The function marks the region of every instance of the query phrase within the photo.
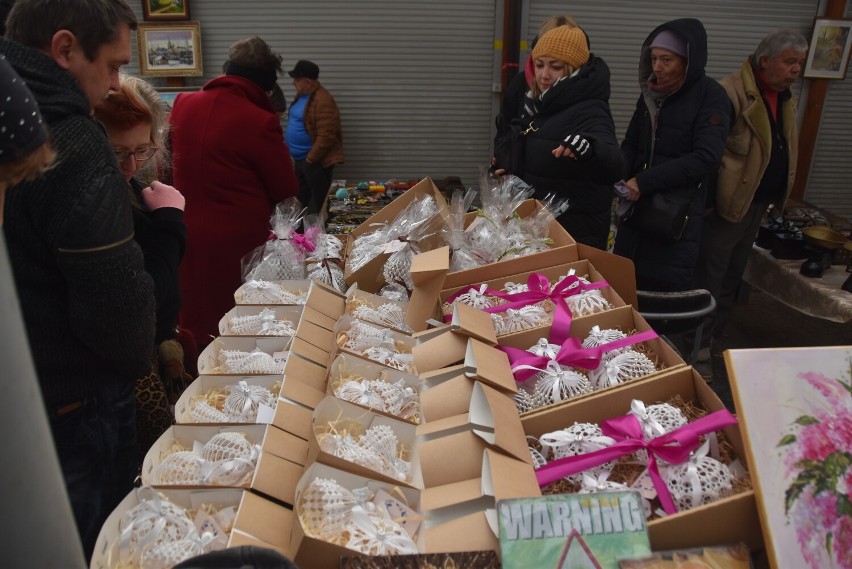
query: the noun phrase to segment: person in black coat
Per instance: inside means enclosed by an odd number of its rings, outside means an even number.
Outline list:
[[[568,199],[570,208],[557,219],[576,241],[606,250],[609,231],[613,183],[621,178],[623,165],[608,101],[610,93],[610,72],[604,60],[590,53],[585,33],[578,27],[560,26],[542,35],[532,52],[536,82],[527,95],[521,114],[521,124],[529,129],[524,141],[524,172],[513,172],[535,188],[534,197],[540,199],[551,193]]]
[[[636,267],[637,288],[642,290],[665,291],[687,290],[694,287],[693,276],[698,257],[700,232],[708,182],[719,167],[728,131],[730,102],[724,90],[717,81],[704,75],[707,56],[707,37],[703,24],[695,19],[679,19],[662,24],[652,31],[642,46],[639,67],[640,96],[621,147],[626,169],[623,199],[630,202],[649,200],[654,193],[673,192],[692,194],[688,219],[679,240],[636,229],[621,222],[616,239],[614,253],[633,259]]]

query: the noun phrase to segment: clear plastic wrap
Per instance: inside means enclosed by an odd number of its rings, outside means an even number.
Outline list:
[[[327,284],[342,292],[346,290],[346,284],[344,279],[343,260],[343,244],[339,238],[325,232],[321,219],[318,215],[312,214],[304,218],[305,233],[304,237],[309,244],[305,262],[306,276],[310,279],[315,279]]]
[[[243,281],[254,280],[285,280],[306,278],[305,267],[303,263],[306,253],[303,239],[296,239],[296,231],[306,210],[295,198],[289,198],[276,206],[275,211],[270,220],[273,238],[246,255],[243,260]]]

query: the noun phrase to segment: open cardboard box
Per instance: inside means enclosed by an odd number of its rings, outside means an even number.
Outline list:
[[[303,305],[311,281],[306,279],[300,280],[251,281],[241,285],[234,293],[235,305]],[[261,287],[269,289],[269,294],[265,294],[264,302],[254,302],[248,295],[254,289],[258,288],[257,283],[264,283]],[[280,298],[274,292],[281,289],[287,292],[289,298]]]
[[[572,319],[569,335],[578,339],[582,343],[594,326],[604,329],[617,329],[627,334],[646,332],[652,329],[645,319],[628,304],[611,310],[588,316]],[[524,415],[578,401],[595,394],[619,389],[623,386],[652,379],[662,372],[686,366],[683,360],[672,347],[661,338],[657,337],[643,342],[654,353],[657,372],[617,385],[597,390],[589,394],[580,395],[564,401],[525,413]],[[504,335],[499,338],[500,345],[513,347],[526,350],[535,345],[540,338],[550,338],[551,326]]]
[[[567,275],[572,269],[576,276],[585,278],[593,283],[605,281],[603,277],[588,260],[581,260],[551,267],[493,279],[472,285],[477,288],[484,285],[493,290],[503,290],[507,282],[512,282],[518,284],[526,284],[531,274],[539,274],[545,276],[551,282],[551,287],[559,282],[560,277]],[[448,303],[456,294],[465,290],[471,285],[460,286],[442,290],[440,296],[442,317],[451,307]],[[624,306],[624,302],[618,294],[608,285],[598,289],[602,295],[613,308]]]
[[[327,389],[327,395],[337,396],[336,392],[345,381],[380,381],[392,384],[401,382],[402,388],[412,389],[415,393],[419,393],[421,382],[419,377],[386,367],[374,362],[362,359],[346,353],[338,353],[332,362],[328,370]],[[368,405],[361,405],[357,402],[351,402],[376,413],[415,424],[419,422],[422,414],[419,405],[406,417],[401,417]]]
[[[450,272],[445,279],[444,288],[454,288],[484,282],[488,280],[554,266],[563,263],[578,260],[577,243],[554,218],[550,223],[548,236],[552,241],[550,248],[544,251],[501,261],[483,266],[457,271]],[[536,200],[530,199],[521,203],[515,212],[522,218],[528,217],[544,206]],[[465,226],[469,227],[477,218],[477,212],[466,213]]]
[[[184,390],[175,405],[175,419],[177,424],[198,424],[193,419],[190,412],[192,408],[193,401],[214,390],[226,390],[232,386],[237,386],[241,381],[250,386],[260,386],[272,391],[276,390],[276,384],[283,383],[283,375],[236,376],[232,375],[200,375]],[[275,409],[261,405],[258,414],[256,422],[263,424],[271,422]]]
[[[276,321],[287,321],[291,323],[294,330],[297,326],[301,318],[303,308],[302,305],[281,305],[277,306],[271,305],[238,305],[227,312],[219,321],[218,328],[220,336],[262,336],[263,334],[243,334],[233,331],[231,322],[234,317],[257,316],[265,309],[271,310]]]
[[[176,505],[191,511],[211,506],[219,510],[232,507],[236,512],[227,547],[233,547],[246,544],[270,548],[286,554],[289,548],[289,541],[293,520],[292,511],[243,489],[233,488],[220,488],[218,489],[156,489],[155,491]],[[90,564],[90,569],[116,569],[119,565],[118,549],[123,528],[122,519],[126,513],[139,504],[138,491],[151,492],[144,489],[134,489],[122,500],[105,521],[98,536]]]
[[[291,343],[292,337],[254,337],[232,336],[230,337],[217,337],[202,351],[198,358],[197,368],[200,375],[229,375],[233,376],[252,375],[268,375],[259,373],[246,372],[232,373],[222,373],[219,358],[221,350],[234,350],[244,352],[251,352],[257,349],[273,357],[283,371],[284,366]]]
[[[348,286],[358,282],[359,288],[371,292],[377,292],[385,283],[382,271],[384,265],[391,253],[381,253],[354,271],[350,269],[350,252],[356,240],[363,235],[373,232],[382,225],[393,222],[400,213],[417,198],[431,195],[435,200],[441,216],[448,216],[448,208],[445,198],[434,184],[430,178],[425,178],[419,182],[350,232],[350,237],[346,246],[346,256],[345,279]],[[441,235],[436,235],[420,243],[420,247],[424,250],[430,250],[443,245]]]
[[[692,367],[680,367],[646,381],[625,384],[619,389],[604,391],[556,407],[534,412],[521,418],[525,434],[538,438],[545,433],[563,429],[577,422],[599,423],[604,420],[628,414],[632,400],[637,399],[648,405],[669,400],[678,394],[685,402],[697,402],[710,413],[725,408],[714,392]],[[752,550],[762,549],[763,544],[754,491],[750,490],[730,496],[709,504],[650,521],[648,527],[653,551],[726,544],[743,540]],[[739,426],[733,425],[722,430],[740,459],[745,465],[747,461]]]
[[[173,452],[175,444],[187,450],[197,449],[196,453],[200,453],[200,447],[220,433],[235,432],[244,434],[247,441],[258,449],[259,453],[253,475],[242,487],[248,488],[289,504],[293,503],[296,482],[301,475],[307,461],[308,443],[304,440],[270,425],[243,425],[221,426],[177,425],[169,428],[154,444],[147,452],[143,462],[141,477],[143,485],[174,488],[205,487],[197,485],[167,485],[159,483],[156,476],[157,470],[164,459]]]
[[[392,484],[398,484],[410,487],[419,487],[419,477],[415,475],[417,465],[416,454],[417,444],[415,439],[416,433],[415,426],[410,423],[375,413],[349,402],[328,395],[313,411],[311,436],[308,441],[307,463],[319,462],[349,472]],[[404,479],[397,478],[388,473],[381,472],[334,455],[322,449],[320,441],[323,435],[330,432],[341,435],[347,433],[351,435],[354,442],[370,428],[379,425],[385,425],[391,428],[397,440],[398,448],[405,449],[408,455],[406,460],[409,464],[409,477]],[[359,430],[353,434],[354,428]]]

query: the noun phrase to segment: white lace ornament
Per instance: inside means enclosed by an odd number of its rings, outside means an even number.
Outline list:
[[[353,320],[347,333],[347,337],[343,347],[362,355],[368,348],[381,347],[391,350],[395,350],[395,342],[391,331],[387,329],[377,327],[357,320]]]
[[[223,432],[215,435],[204,445],[200,456],[205,460],[210,462],[224,460],[246,459],[250,458],[255,447],[248,441],[243,433],[233,432]]]
[[[299,496],[299,506],[298,511],[305,533],[310,536],[327,541],[338,543],[346,528],[350,511],[358,502],[354,494],[331,479],[315,478]]]
[[[318,280],[333,287],[337,290],[342,292],[346,290],[347,286],[345,280],[344,271],[339,264],[329,260],[313,261],[306,263],[307,278],[313,280]]]
[[[409,302],[409,293],[406,288],[398,283],[388,283],[379,290],[379,295],[390,300],[398,302]]]
[[[328,434],[320,439],[320,446],[325,452],[399,480],[406,481],[410,480],[410,463],[399,459],[399,442],[392,428],[387,425],[376,425],[368,429],[357,441],[349,435]]]
[[[503,335],[538,327],[544,326],[550,322],[550,316],[540,305],[533,305],[515,309],[508,309],[502,314],[491,314],[495,325],[495,330],[497,335]]]
[[[283,373],[284,364],[280,362],[276,362],[273,356],[256,348],[253,352],[247,352],[236,350],[221,350],[219,354],[220,365],[224,374],[279,374]]]
[[[527,413],[542,406],[534,399],[533,395],[524,389],[519,389],[515,395],[513,395],[513,400],[520,414]]]
[[[384,303],[375,308],[365,305],[358,306],[353,310],[352,315],[358,319],[402,330],[407,332],[411,331],[410,327],[405,323],[405,311],[400,305],[393,303]]]
[[[295,336],[295,330],[294,325],[291,321],[285,320],[275,320],[275,311],[269,308],[264,308],[259,314],[251,315],[234,316],[230,319],[229,326],[230,334],[239,335],[266,336]]]
[[[665,469],[663,478],[679,511],[685,510],[715,501],[720,498],[723,491],[732,489],[732,475],[727,465],[707,456],[709,445],[706,441],[702,446],[691,454],[689,460],[682,464],[672,465]]]
[[[537,356],[543,357],[547,357],[554,360],[557,356],[561,347],[560,345],[551,343],[545,338],[540,338],[535,345],[532,346],[526,350]]]
[[[642,401],[634,399],[631,403],[631,409],[629,413],[637,417],[642,427],[644,439],[649,440],[671,432],[687,424],[688,420],[684,415],[681,410],[667,403],[654,404],[646,407]]]
[[[504,284],[503,291],[509,294],[515,294],[519,293],[528,292],[529,290],[527,283],[516,283],[509,281]]]
[[[556,362],[552,360],[548,362],[546,370],[536,375],[536,380],[533,395],[533,399],[538,402],[543,402],[542,406],[560,402],[593,391],[592,384],[586,376],[568,367],[561,366]]]
[[[201,540],[186,538],[173,542],[163,542],[150,547],[145,548],[141,558],[140,569],[170,569],[179,563],[185,560],[202,554],[206,552]]]
[[[590,315],[609,310],[612,306],[598,290],[588,290],[573,296],[570,296],[565,299],[568,307],[574,317],[580,317]]]
[[[164,458],[157,467],[153,475],[153,483],[156,485],[170,485],[197,486],[201,484],[202,476],[202,467],[204,460],[197,454],[192,451],[175,451]]]
[[[231,422],[231,418],[227,415],[204,400],[193,402],[189,412],[191,418],[194,423],[222,423]]]
[[[274,408],[278,401],[267,388],[259,385],[249,385],[246,381],[242,380],[236,385],[229,386],[229,393],[223,405],[222,412],[233,422],[240,422],[251,423],[256,421],[260,405]]]
[[[411,265],[415,256],[409,243],[404,248],[392,254],[387,260],[383,266],[383,277],[386,283],[398,283],[403,284],[409,292],[414,289],[414,283],[411,276]]]
[[[162,543],[175,542],[197,534],[196,527],[184,509],[176,505],[149,487],[144,487],[136,490],[139,503],[124,514],[121,523],[122,528],[118,542],[121,565],[138,566],[145,548],[154,547]]]
[[[582,488],[577,492],[581,494],[620,491],[628,491],[629,487],[624,484],[608,480],[611,474],[611,470],[605,470],[598,473],[595,477],[586,472],[582,473]]]
[[[280,305],[301,305],[305,304],[307,296],[307,292],[296,292],[285,289],[284,287],[277,283],[261,280],[249,280],[243,286],[242,297],[237,301],[241,304]]]
[[[611,446],[615,443],[614,439],[603,435],[599,426],[591,423],[575,423],[567,428],[542,435],[539,440],[543,446],[551,448],[555,460],[566,457],[577,456],[593,452]],[[610,461],[586,471],[587,474],[597,477],[602,471],[611,471],[614,466],[614,461]],[[565,477],[571,482],[578,483],[582,480],[582,472]]]
[[[352,509],[350,521],[350,537],[346,545],[347,548],[372,556],[393,554],[400,555],[418,553],[417,546],[402,526],[391,519],[387,514],[373,508],[369,509],[362,506],[357,506]]]
[[[418,404],[419,398],[417,393],[412,387],[406,386],[403,380],[393,383],[377,379],[376,380],[362,379],[361,381],[349,380],[340,385],[335,392],[335,396],[341,399],[384,412],[409,420],[419,419]]]
[[[588,373],[595,389],[602,389],[620,384],[629,380],[644,377],[657,371],[652,361],[645,355],[628,348],[624,351],[612,357],[603,357],[599,366]]]
[[[620,339],[626,338],[627,334],[615,329],[601,329],[596,324],[590,331],[587,337],[582,343],[582,347],[587,349],[601,346]],[[607,359],[615,356],[629,348],[625,347],[605,352],[602,358]]]
[[[488,287],[486,284],[482,284],[477,288],[472,287],[465,292],[454,299],[454,302],[458,302],[483,310],[502,303],[503,301],[486,294]],[[452,307],[450,307],[450,313],[452,313]]]

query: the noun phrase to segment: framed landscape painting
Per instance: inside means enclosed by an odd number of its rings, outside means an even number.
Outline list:
[[[140,75],[147,76],[178,77],[201,76],[203,72],[199,22],[186,22],[184,23],[166,23],[162,24],[140,23],[137,30],[138,52],[140,67]]]
[[[189,0],[142,0],[143,10],[143,16],[146,21],[188,20],[190,18],[189,9]]]
[[[804,71],[804,76],[810,78],[839,79],[845,78],[852,45],[852,20],[844,19],[828,19],[816,18]]]
[[[741,429],[747,449],[749,467],[755,487],[765,542],[772,566],[810,569],[850,567],[849,553],[852,549],[852,502],[849,497],[852,486],[852,346],[784,348],[725,351],[725,357]]]

